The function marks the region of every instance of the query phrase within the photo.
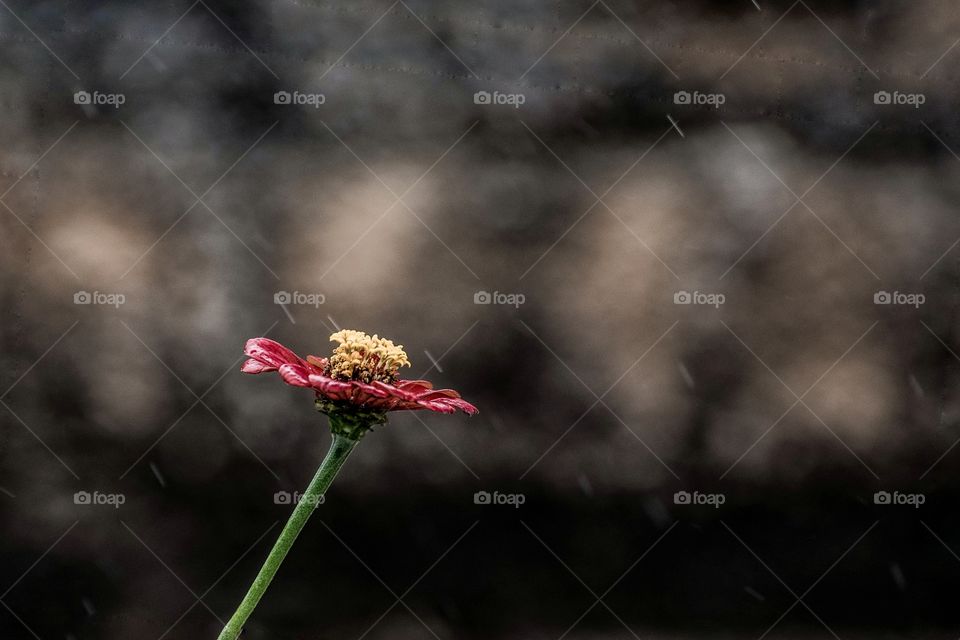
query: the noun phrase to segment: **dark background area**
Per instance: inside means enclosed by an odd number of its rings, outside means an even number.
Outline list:
[[[451,2],[80,3],[3,1],[0,19],[0,638],[92,639],[214,638],[244,592],[290,511],[274,494],[303,490],[329,444],[328,426],[304,390],[238,372],[245,339],[266,334],[302,354],[326,355],[337,326],[377,333],[404,344],[414,364],[408,375],[457,389],[482,412],[476,417],[400,413],[361,443],[298,542],[245,632],[248,639],[343,638],[954,638],[960,631],[955,598],[960,582],[957,284],[960,19],[952,2]],[[476,491],[523,494],[522,506],[474,504]],[[725,296],[721,306],[674,304],[675,294],[694,291]],[[274,103],[278,91],[325,96],[319,107]],[[474,304],[479,291],[524,295],[523,305]],[[676,504],[677,491],[722,495],[721,506]],[[477,91],[523,95],[523,105],[476,104]],[[922,506],[875,504],[877,491],[922,496]],[[322,305],[274,304],[281,291],[323,295]],[[724,96],[720,107],[676,103],[680,91]],[[922,305],[874,304],[879,291],[924,296]],[[75,103],[77,91],[123,95],[123,105]],[[923,96],[923,105],[875,104],[878,91]],[[77,504],[77,491],[122,497],[122,506]],[[125,296],[123,305],[74,303],[77,292]]]

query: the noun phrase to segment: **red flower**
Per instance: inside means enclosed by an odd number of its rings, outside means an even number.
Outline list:
[[[315,389],[318,401],[326,400],[342,407],[353,406],[360,410],[379,412],[424,409],[451,414],[459,409],[470,415],[478,413],[478,408],[461,398],[458,392],[448,389],[434,390],[428,380],[400,380],[396,374],[400,366],[409,365],[405,352],[390,341],[354,331],[342,331],[332,335],[330,340],[340,342],[330,359],[312,356],[302,359],[289,349],[268,338],[254,338],[247,341],[244,352],[249,358],[243,365],[241,371],[254,374],[276,371],[288,385]]]

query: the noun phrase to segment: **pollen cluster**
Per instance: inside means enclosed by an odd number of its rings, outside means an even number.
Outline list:
[[[328,361],[326,374],[331,377],[343,380],[358,380],[369,383],[375,380],[391,383],[395,381],[400,367],[411,366],[403,347],[394,344],[391,340],[380,338],[376,335],[371,336],[361,331],[349,330],[342,330],[331,335],[330,340],[339,343]]]

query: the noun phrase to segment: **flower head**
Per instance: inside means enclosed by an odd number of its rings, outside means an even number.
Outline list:
[[[395,345],[391,340],[379,338],[376,334],[372,337],[362,332],[353,330],[343,330],[330,335],[330,340],[340,343],[327,362],[330,377],[345,380],[357,379],[368,383],[376,380],[391,383],[397,380],[399,367],[411,366],[403,347]]]
[[[242,366],[242,372],[255,374],[276,371],[287,384],[313,389],[316,393],[316,407],[329,415],[335,430],[347,431],[358,437],[372,424],[383,424],[386,420],[386,412],[400,410],[429,410],[444,413],[455,413],[458,409],[470,415],[478,413],[477,408],[460,397],[459,393],[450,389],[435,390],[430,382],[423,380],[404,380],[399,378],[399,368],[411,365],[403,347],[385,339],[358,331],[344,330],[330,335],[330,341],[339,343],[329,358],[310,356],[303,359],[281,344],[266,338],[254,338],[247,341],[244,352],[249,358]]]

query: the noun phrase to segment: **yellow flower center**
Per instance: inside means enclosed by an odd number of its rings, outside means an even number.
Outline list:
[[[411,366],[402,345],[395,345],[391,340],[380,338],[376,335],[371,336],[361,331],[349,330],[341,330],[331,335],[329,340],[340,343],[333,351],[333,355],[329,358],[327,376],[345,380],[359,380],[367,383],[377,380],[393,383],[396,379],[399,368],[403,366]]]

